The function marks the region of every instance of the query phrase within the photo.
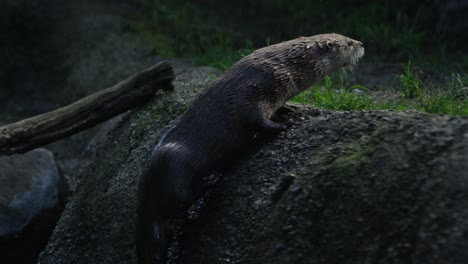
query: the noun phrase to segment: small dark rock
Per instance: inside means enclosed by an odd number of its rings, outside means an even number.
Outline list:
[[[52,153],[44,149],[37,149],[24,154],[18,154],[0,158],[0,263],[35,263],[38,255],[45,245],[63,209],[66,191],[63,179],[59,172]]]

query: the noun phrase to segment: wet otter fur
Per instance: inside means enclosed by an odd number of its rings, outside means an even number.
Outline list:
[[[255,133],[280,131],[286,129],[289,124],[273,122],[270,117],[290,99],[323,78],[323,76],[343,67],[353,67],[364,54],[364,49],[362,43],[344,36],[332,33],[298,38],[259,49],[242,59],[225,72],[204,91],[183,114],[178,121],[163,137],[152,153],[146,169],[140,179],[138,187],[137,232],[137,251],[138,263],[144,264],[155,263],[166,263],[168,246],[173,236],[170,220],[173,216],[184,212],[201,194],[202,178],[225,164],[240,151],[246,148]]]

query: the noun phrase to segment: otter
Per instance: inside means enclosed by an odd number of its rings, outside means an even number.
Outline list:
[[[169,244],[173,236],[171,218],[187,210],[192,203],[202,194],[202,178],[219,169],[238,153],[249,145],[256,133],[274,133],[286,129],[289,124],[271,121],[272,115],[290,99],[323,78],[323,76],[343,67],[352,68],[364,54],[363,43],[338,34],[333,33],[298,38],[259,49],[239,61],[226,71],[195,99],[192,104],[181,116],[173,127],[169,129],[155,148],[138,184],[137,233],[137,253],[138,263],[144,264],[155,263],[166,263]]]

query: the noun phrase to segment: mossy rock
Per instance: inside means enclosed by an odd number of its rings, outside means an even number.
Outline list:
[[[415,112],[397,112],[387,111],[331,112],[304,107],[295,113],[280,117],[295,120],[297,124],[286,131],[272,136],[259,135],[255,143],[225,169],[217,182],[198,203],[204,205],[180,228],[179,241],[173,246],[171,263],[466,263],[468,259],[468,221],[468,119],[433,115]],[[92,166],[82,177],[79,187],[69,203],[46,249],[40,259],[40,263],[135,263],[135,241],[136,183],[153,148],[177,116],[181,114],[197,93],[207,86],[211,74],[204,69],[175,69],[178,74],[174,93],[161,95],[150,103],[128,115],[100,146]]]

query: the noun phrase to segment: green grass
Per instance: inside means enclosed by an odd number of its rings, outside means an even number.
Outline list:
[[[366,94],[361,95],[355,91],[357,90],[362,91],[367,91],[366,87],[354,85],[348,88],[342,87],[344,86],[336,87],[330,76],[326,76],[321,84],[312,86],[309,90],[298,95],[292,101],[297,103],[310,104],[317,107],[332,110],[339,110],[343,111],[352,110],[368,110],[374,108],[374,98]]]
[[[355,110],[415,110],[425,112],[438,114],[461,115],[468,115],[468,91],[464,88],[468,79],[468,75],[452,75],[450,79],[438,88],[446,90],[442,93],[429,89],[423,92],[421,88],[421,81],[418,76],[410,67],[410,62],[405,68],[404,76],[396,76],[401,82],[401,90],[395,98],[384,100],[383,101],[373,95],[369,90],[364,87],[359,85],[347,86],[346,82],[333,76],[325,76],[324,80],[305,91],[294,98],[290,101],[305,104],[324,109],[344,111]],[[408,90],[413,91],[409,97]],[[418,92],[411,90],[415,88]]]
[[[412,9],[403,1],[384,1],[380,2],[356,1],[352,3],[344,3],[340,1],[316,1],[300,0],[296,1],[272,0],[267,3],[244,0],[229,2],[210,0],[173,0],[169,1],[155,0],[141,0],[143,7],[141,11],[128,16],[125,24],[129,30],[143,36],[158,55],[170,57],[182,57],[191,58],[199,65],[211,66],[221,71],[225,70],[237,61],[257,48],[302,35],[310,35],[328,32],[336,32],[364,41],[366,48],[366,60],[374,58],[380,61],[409,61],[403,68],[403,73],[395,76],[400,83],[391,99],[383,100],[371,91],[360,85],[352,86],[342,79],[335,76],[325,77],[322,82],[313,86],[305,92],[295,97],[293,101],[327,109],[344,111],[351,110],[378,110],[382,109],[403,110],[415,110],[442,114],[467,115],[468,92],[462,88],[468,86],[468,74],[452,75],[441,87],[432,87],[421,80],[423,72],[414,67],[414,61],[419,65],[442,65],[445,70],[462,72],[468,68],[468,57],[458,55],[453,50],[445,47],[446,43],[432,33],[431,17],[432,13],[422,10],[431,6]]]
[[[452,74],[447,83],[446,87],[442,87],[441,89],[443,89],[447,90],[452,97],[462,100],[468,100],[468,74],[464,73],[460,74]]]
[[[457,100],[450,96],[427,96],[418,106],[417,110],[424,111],[424,112],[440,114],[459,115],[468,115],[468,100]]]
[[[423,94],[421,89],[422,81],[420,78],[422,71],[411,68],[411,62],[410,60],[406,66],[403,65],[404,70],[402,74],[396,75],[401,84],[404,97],[410,99],[418,99],[422,98]]]
[[[446,46],[438,37],[432,34],[431,21],[433,14],[425,9],[431,10],[431,6],[416,9],[402,1],[397,4],[392,1],[373,2],[363,1],[356,1],[352,3],[342,3],[342,1],[316,1],[300,0],[296,1],[276,0],[255,3],[247,0],[228,2],[212,0],[173,0],[169,1],[155,0],[141,0],[143,7],[140,11],[128,16],[127,25],[129,29],[146,37],[159,55],[195,58],[196,62],[201,65],[213,66],[219,69],[223,69],[232,64],[240,58],[238,50],[243,49],[251,50],[264,46],[267,38],[273,43],[305,35],[311,35],[329,32],[336,32],[358,39],[366,44],[366,58],[371,58],[388,61],[402,61],[424,57],[424,61],[443,61],[451,65],[457,64],[468,65],[468,61],[462,56],[457,57],[458,62],[454,62],[452,54],[448,55]]]

